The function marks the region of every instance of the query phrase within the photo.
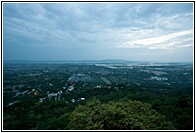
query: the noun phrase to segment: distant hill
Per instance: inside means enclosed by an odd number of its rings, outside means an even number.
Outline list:
[[[3,63],[7,63],[11,64],[9,63],[15,63],[13,64],[18,63],[124,63],[133,62],[137,62],[135,61],[119,60],[109,59],[105,59],[107,60],[46,60],[40,61],[24,60],[4,60]]]
[[[140,63],[144,64],[155,63],[163,64],[161,63],[165,64],[163,63],[176,64],[192,64],[192,62],[167,62],[151,61],[132,61],[128,60],[112,59],[106,59],[102,60],[42,60],[38,61],[28,60],[3,60],[3,63],[8,64],[18,64],[33,63],[58,63],[56,64],[61,63],[107,63],[116,64],[131,63]]]

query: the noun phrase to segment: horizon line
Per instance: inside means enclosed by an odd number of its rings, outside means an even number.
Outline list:
[[[14,59],[16,60],[14,60],[5,59],[1,61],[5,62],[8,61],[12,62],[10,61],[20,61],[35,62],[61,62],[66,61],[70,62],[79,61],[117,61],[132,62],[162,62],[171,63],[175,62],[176,63],[181,63],[179,62],[184,63],[193,63],[193,61],[158,61],[144,60],[133,60],[119,59],[85,59],[81,60],[79,59],[65,60],[20,60]]]

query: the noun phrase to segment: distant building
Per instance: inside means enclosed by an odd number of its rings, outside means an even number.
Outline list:
[[[13,101],[12,103],[10,103],[6,106],[11,106],[15,103]]]
[[[22,94],[21,93],[21,92],[17,92],[15,96],[13,97],[17,97]]]
[[[58,93],[50,93],[52,94],[48,94],[48,97],[50,101],[52,97],[55,97],[55,101],[56,99],[57,101]]]
[[[19,100],[17,100],[13,102],[8,104],[7,106],[12,106],[14,104],[19,102]]]
[[[85,100],[85,98],[81,98],[80,100]]]
[[[23,95],[29,92],[28,91],[28,90],[22,92]]]
[[[58,100],[60,100],[62,92],[63,91],[59,91],[58,94]]]
[[[53,84],[49,83],[50,86],[53,86]]]
[[[163,77],[151,76],[151,78],[149,79],[153,80],[164,81],[169,79],[167,77]]]
[[[91,81],[91,77],[87,75],[83,74],[77,74],[76,76],[75,72],[68,80],[69,81],[75,81],[73,82],[82,81]]]
[[[71,103],[75,103],[75,99],[70,100],[73,102]]]
[[[66,89],[66,87],[63,87],[63,89]]]
[[[68,91],[73,91],[74,89],[74,87],[73,86],[69,86]]]
[[[40,97],[39,102],[43,102],[46,98],[41,98]]]

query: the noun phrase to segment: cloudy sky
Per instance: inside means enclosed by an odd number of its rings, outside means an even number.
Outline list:
[[[117,59],[143,61],[161,61],[192,62],[193,58],[193,7],[192,3],[3,3],[3,56],[4,60],[90,60],[113,59]]]

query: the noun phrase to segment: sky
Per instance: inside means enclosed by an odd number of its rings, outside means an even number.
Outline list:
[[[152,61],[175,62],[193,62],[193,56],[193,4],[191,3],[137,3],[86,3],[64,3],[3,3],[3,59],[6,60],[75,60],[91,60],[114,59],[118,59],[136,61]]]

